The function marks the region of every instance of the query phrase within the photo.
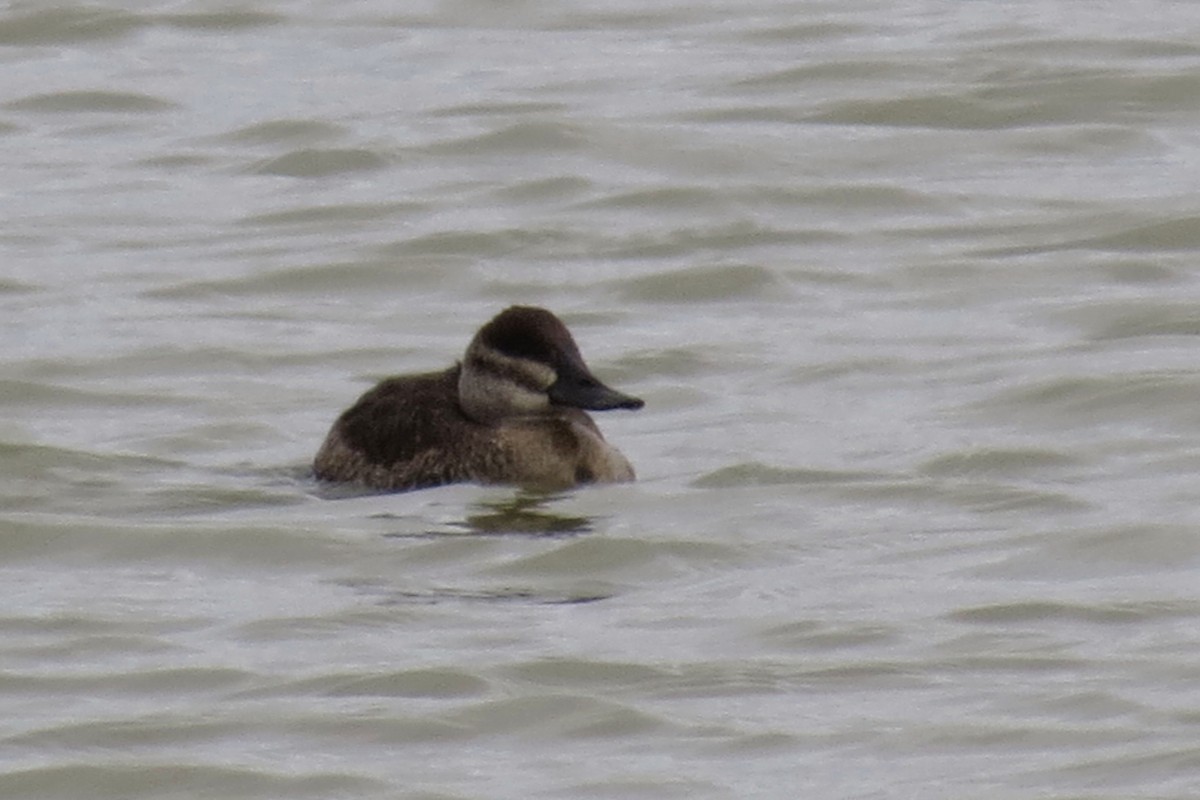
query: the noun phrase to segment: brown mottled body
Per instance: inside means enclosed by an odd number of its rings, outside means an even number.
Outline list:
[[[319,479],[352,482],[376,489],[402,491],[460,482],[507,483],[550,489],[564,488],[583,483],[631,481],[636,476],[627,459],[606,442],[594,422],[582,409],[639,408],[641,401],[606,388],[587,370],[567,329],[555,316],[541,309],[512,307],[496,317],[475,336],[462,363],[444,371],[386,379],[365,394],[335,422],[314,460],[314,470]]]

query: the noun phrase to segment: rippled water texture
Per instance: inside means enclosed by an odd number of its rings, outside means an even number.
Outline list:
[[[0,798],[959,798],[1192,798],[1200,781],[1200,368],[1200,194],[1200,6],[1182,3],[924,2],[255,2],[27,3],[0,9]],[[379,376],[448,366],[480,323],[512,302],[543,304],[564,317],[599,376],[648,401],[642,412],[598,414],[600,425],[638,468],[640,483],[547,496],[463,485],[405,495],[358,495],[315,485],[307,465],[334,416]]]

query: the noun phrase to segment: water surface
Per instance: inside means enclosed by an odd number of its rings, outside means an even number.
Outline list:
[[[0,19],[0,581],[0,796],[15,798],[732,798],[1191,797],[1200,774],[1200,704],[1197,303],[1200,11],[1163,1],[1083,8],[1033,2],[663,3],[393,4],[364,2],[9,4]],[[546,496],[462,485],[405,495],[348,496],[313,483],[306,467],[334,416],[380,376],[449,365],[483,321],[516,302],[545,305],[564,317],[598,375],[648,401],[644,411],[598,415],[605,433],[638,467],[639,483]]]

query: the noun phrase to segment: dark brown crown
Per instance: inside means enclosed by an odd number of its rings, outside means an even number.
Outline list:
[[[507,356],[528,359],[555,367],[565,362],[582,362],[578,347],[566,326],[551,312],[542,308],[526,306],[513,306],[504,310],[483,327],[479,333],[480,340],[489,347]]]

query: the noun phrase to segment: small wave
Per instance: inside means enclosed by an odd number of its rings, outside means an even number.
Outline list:
[[[785,301],[789,295],[789,286],[770,269],[758,265],[744,264],[713,267],[693,267],[614,282],[613,287],[625,299],[631,302],[664,302],[675,303],[724,302],[740,299],[755,299],[765,301]]]
[[[253,174],[305,178],[317,178],[368,171],[379,171],[391,165],[391,159],[374,151],[365,149],[319,149],[307,148],[292,152],[261,162],[249,170]]]
[[[747,462],[720,468],[692,481],[692,487],[707,489],[790,485],[833,484],[872,482],[880,480],[883,476],[873,473],[786,467],[781,467],[755,462]]]
[[[90,759],[88,763],[8,771],[0,776],[0,795],[11,798],[26,797],[119,797],[124,798],[201,797],[276,798],[327,798],[337,796],[357,796],[383,788],[378,781],[347,774],[314,772],[310,774],[275,773],[259,769],[185,763],[158,765],[97,764]]]
[[[1200,542],[1193,527],[1174,525],[1132,524],[1105,528],[1061,532],[1049,539],[1038,539],[1033,549],[976,569],[977,574],[993,577],[1032,579],[1049,577],[1057,580],[1070,579],[1080,576],[1096,580],[1101,576],[1144,575],[1194,569],[1200,562]],[[1146,608],[1159,608],[1153,604]]]
[[[219,135],[214,139],[219,142],[248,145],[316,143],[340,138],[346,134],[346,130],[341,126],[325,121],[302,119],[277,119],[258,123]]]
[[[1046,471],[1081,466],[1080,459],[1055,451],[1039,449],[1005,448],[994,448],[951,453],[933,458],[921,465],[920,471],[925,474],[942,477],[1029,475]]]
[[[428,146],[424,149],[430,154],[455,156],[459,155],[477,157],[493,154],[534,153],[542,155],[557,154],[579,150],[586,140],[580,128],[570,123],[546,119],[516,123],[488,133],[447,141]]]
[[[489,735],[523,738],[623,738],[655,731],[670,726],[666,719],[616,702],[587,697],[568,695],[540,695],[487,701],[447,715],[445,720],[472,731],[476,736]]]
[[[1164,371],[1056,378],[1002,391],[974,405],[979,411],[992,415],[999,413],[1071,427],[1090,426],[1105,422],[1127,425],[1134,420],[1169,427],[1179,424],[1194,425],[1200,418],[1195,402],[1200,383],[1192,371]]]
[[[585,537],[569,540],[559,546],[488,568],[484,572],[491,575],[530,577],[567,577],[576,578],[638,574],[651,569],[660,580],[673,571],[708,570],[714,564],[725,566],[742,560],[743,554],[735,547],[704,541],[685,541],[677,539],[662,541],[608,537]]]
[[[124,37],[150,24],[146,17],[112,9],[80,5],[61,7],[8,16],[0,21],[0,45],[15,46],[37,46],[109,41]]]
[[[55,113],[95,112],[100,113],[146,113],[159,112],[177,107],[175,103],[143,93],[97,91],[67,91],[32,95],[6,103],[4,107],[10,110]]]
[[[1194,604],[1153,601],[1089,605],[1051,601],[1022,601],[988,605],[959,610],[946,615],[949,620],[974,624],[995,625],[1038,623],[1081,623],[1103,625],[1140,623],[1159,620],[1200,618],[1200,608]]]
[[[375,671],[360,673],[332,673],[295,681],[277,683],[240,692],[237,698],[290,697],[387,697],[448,699],[481,696],[489,690],[490,684],[484,679],[460,670],[445,668],[427,668],[392,671]]]
[[[156,21],[168,26],[193,31],[222,33],[273,26],[285,22],[287,18],[279,14],[255,11],[241,11],[230,9],[207,13],[191,13],[169,14],[155,17]]]
[[[256,214],[242,218],[235,224],[247,226],[299,226],[326,225],[343,231],[346,225],[358,223],[371,223],[392,218],[425,209],[421,204],[388,202],[383,203],[349,203],[313,206],[300,206],[281,211]]]

